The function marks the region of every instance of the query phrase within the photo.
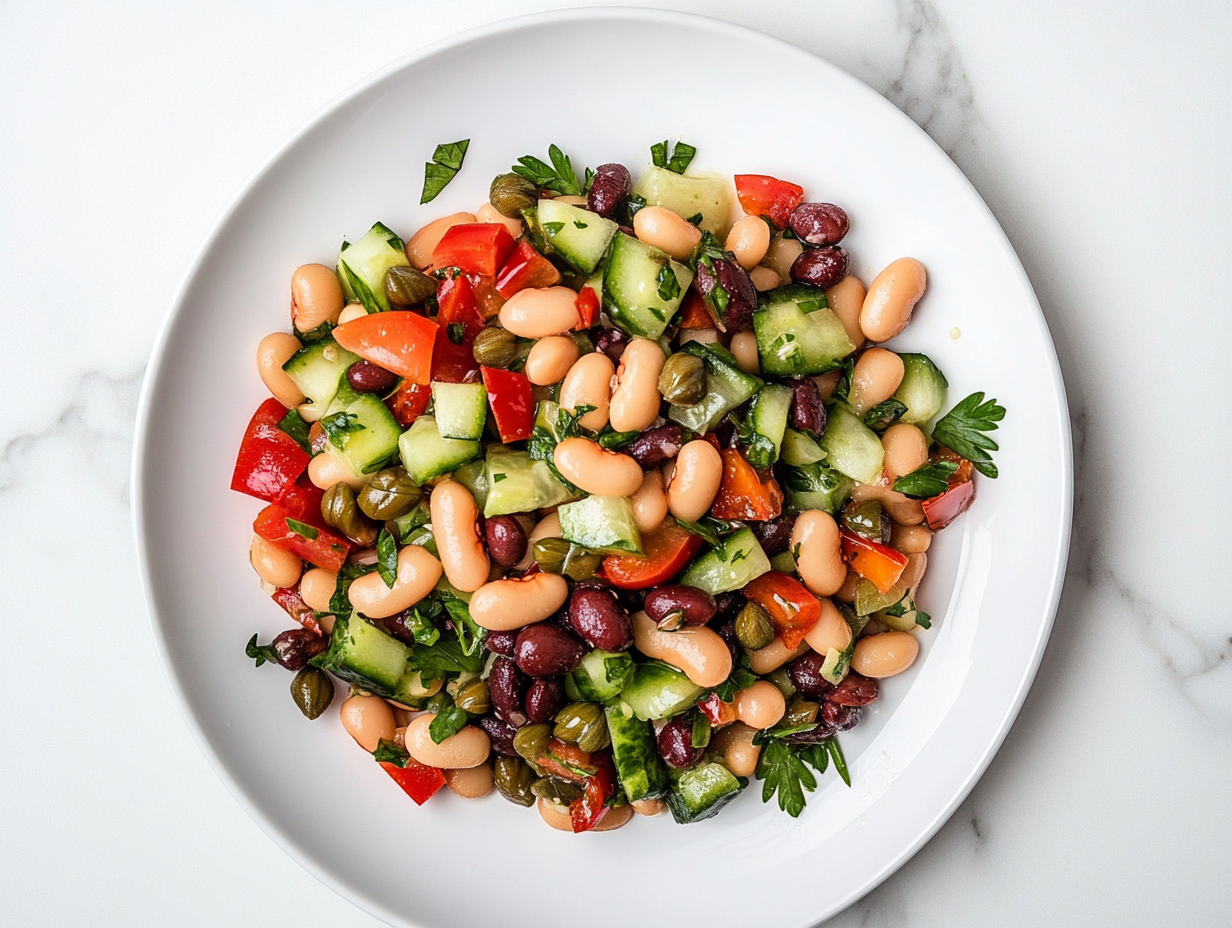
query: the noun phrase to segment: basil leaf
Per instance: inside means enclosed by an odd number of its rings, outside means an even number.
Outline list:
[[[469,143],[469,139],[456,142],[437,145],[431,162],[425,163],[425,177],[420,203],[423,204],[431,201],[451,182],[461,168]]]
[[[429,735],[434,743],[439,744],[447,738],[457,734],[469,722],[469,715],[454,704],[439,711],[429,726]]]
[[[318,529],[287,516],[284,520],[289,530],[302,537],[313,542],[319,537],[319,533]]]
[[[278,424],[278,428],[297,442],[304,451],[311,454],[309,431],[310,427],[295,408],[288,410],[286,414]]]
[[[395,540],[388,530],[382,528],[378,537],[377,546],[377,569],[388,588],[393,588],[396,582],[398,573],[398,548]]]

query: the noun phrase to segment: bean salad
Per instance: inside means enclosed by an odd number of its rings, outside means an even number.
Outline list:
[[[995,479],[993,432],[1006,410],[975,392],[944,413],[948,381],[929,356],[883,346],[905,331],[927,288],[925,265],[909,256],[891,262],[867,286],[849,271],[847,211],[775,176],[690,174],[693,146],[658,142],[638,180],[618,162],[579,171],[556,145],[496,177],[482,207],[434,219],[405,241],[381,222],[342,248],[333,267],[306,263],[291,274],[290,328],[260,341],[256,364],[267,391],[241,442],[231,488],[262,500],[249,558],[264,588],[296,624],[266,645],[251,637],[247,656],[292,670],[291,696],[306,719],[320,718],[336,701],[344,730],[419,805],[445,787],[470,800],[496,792],[564,832],[605,831],[666,810],[678,824],[711,818],[756,778],[764,800],[797,817],[828,768],[851,786],[838,735],[856,726],[886,680],[912,667],[932,619],[917,602],[933,534],[956,520],[975,499],[975,472]],[[439,146],[426,169],[421,203],[430,201],[461,171],[469,140]]]

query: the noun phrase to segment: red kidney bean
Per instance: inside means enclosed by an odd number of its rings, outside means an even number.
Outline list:
[[[617,163],[602,164],[596,169],[587,198],[587,205],[590,210],[610,219],[621,219],[632,184],[630,172],[624,165]]]
[[[738,666],[740,660],[744,653],[743,648],[739,643],[736,631],[736,620],[734,616],[728,616],[713,628],[727,646],[733,661],[733,666]],[[745,601],[741,597],[741,602]]]
[[[557,625],[545,623],[538,623],[523,628],[519,633],[515,649],[515,658],[518,669],[529,676],[536,677],[558,676],[571,671],[577,667],[585,653],[585,645],[577,636]]]
[[[841,705],[834,702],[827,701],[822,704],[820,719],[827,725],[832,726],[836,732],[846,731],[852,729],[862,720],[863,707]]]
[[[834,685],[824,679],[820,672],[826,656],[810,651],[788,663],[787,669],[790,680],[797,689],[805,695],[816,698],[824,698],[835,689]]]
[[[386,631],[394,637],[407,644],[414,644],[414,635],[409,623],[410,610],[383,619]]]
[[[497,515],[486,520],[485,529],[486,540],[492,560],[504,567],[510,567],[520,562],[526,552],[528,542],[526,532],[516,519],[508,515]]]
[[[677,455],[684,444],[683,431],[679,425],[672,423],[647,430],[623,451],[635,459],[643,469],[650,469]]]
[[[516,728],[526,723],[527,717],[523,709],[523,695],[525,688],[525,679],[514,660],[508,657],[500,656],[493,660],[488,680],[489,692],[497,716]]]
[[[361,360],[348,367],[346,374],[348,382],[355,391],[361,393],[373,393],[382,395],[392,390],[399,381],[398,375],[366,360]]]
[[[704,749],[692,747],[692,724],[680,717],[668,721],[661,729],[657,737],[657,746],[660,754],[667,763],[677,768],[689,767],[701,757]]]
[[[827,289],[836,285],[848,275],[849,260],[846,251],[839,245],[806,248],[791,265],[790,274],[793,281],[812,285],[823,289]]]
[[[761,545],[763,550],[768,557],[773,557],[788,550],[792,532],[798,515],[794,513],[786,513],[774,519],[763,522],[752,522],[749,526]]]
[[[723,322],[728,331],[736,331],[749,327],[757,301],[756,291],[748,274],[738,263],[724,259],[711,259],[710,266],[705,262],[699,263],[693,283],[704,298],[717,287],[722,287],[727,293],[728,301],[723,313]]]
[[[564,705],[564,690],[559,678],[538,678],[531,682],[526,698],[526,714],[530,723],[540,723],[550,721]]]
[[[572,594],[569,605],[569,620],[572,627],[591,647],[609,651],[621,651],[631,647],[633,640],[633,632],[629,616],[613,592],[606,588],[578,586]]]
[[[878,680],[864,676],[854,671],[850,671],[845,679],[830,694],[825,697],[826,702],[844,706],[855,707],[862,706],[872,702],[878,698],[879,692],[879,684]]]
[[[679,612],[685,624],[692,626],[705,625],[713,618],[717,610],[717,605],[713,597],[704,591],[696,588],[679,584],[667,584],[653,589],[647,596],[643,608],[647,615],[657,623],[664,621],[673,613]]]
[[[513,656],[518,630],[510,630],[506,631],[490,631],[485,640],[485,645],[490,652],[509,657]]]
[[[277,656],[277,662],[287,670],[298,671],[308,664],[310,659],[326,650],[330,639],[302,627],[284,631],[275,637],[271,644]]]
[[[841,207],[830,203],[800,203],[792,212],[789,219],[790,228],[801,241],[814,245],[834,245],[843,239],[849,230],[849,217]]]
[[[596,349],[604,353],[614,364],[618,365],[624,350],[629,343],[630,339],[622,330],[612,327],[606,327],[601,329],[594,341]]]
[[[827,414],[815,381],[810,378],[793,380],[791,384],[793,392],[792,402],[790,410],[790,423],[793,428],[819,436],[824,432],[827,421]]]
[[[823,720],[819,715],[815,728],[805,732],[800,732],[785,736],[783,740],[791,744],[814,744],[822,742],[838,733],[839,729],[835,726]]]
[[[476,724],[489,735],[492,750],[499,755],[511,757],[519,756],[513,746],[513,739],[516,733],[516,729],[506,722],[493,715],[487,715],[476,720]]]

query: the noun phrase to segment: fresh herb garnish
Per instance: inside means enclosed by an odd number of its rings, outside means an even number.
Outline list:
[[[939,461],[935,463],[927,464],[896,480],[893,486],[894,490],[916,499],[927,499],[945,492],[948,488],[949,477],[958,469],[958,465],[951,461]]]
[[[745,448],[745,457],[752,466],[759,469],[768,468],[774,464],[779,455],[772,439],[758,431],[750,418],[742,420],[733,413],[728,417],[736,428],[738,440]]]
[[[677,142],[669,154],[669,145],[668,140],[651,145],[652,160],[655,166],[666,169],[678,174],[682,174],[696,155],[696,148],[683,142]]]
[[[588,228],[588,224],[578,220],[574,220],[573,225],[578,229],[584,229]]]
[[[440,710],[429,725],[429,735],[434,743],[439,744],[447,738],[457,734],[470,721],[467,713],[453,704]]]
[[[398,548],[395,540],[388,530],[382,528],[379,534],[377,544],[377,569],[388,588],[393,588],[396,582],[398,573]]]
[[[245,652],[248,657],[254,659],[256,668],[267,662],[272,663],[278,663],[277,653],[272,645],[257,645],[258,636],[254,634],[247,644]]]
[[[560,221],[542,223],[543,230],[549,237],[553,237],[561,231],[564,227],[565,223]]]
[[[732,523],[708,516],[704,516],[696,522],[689,522],[673,516],[675,523],[681,528],[688,532],[701,538],[711,545],[718,547],[722,546],[722,536],[731,533],[736,527]]]
[[[734,669],[728,679],[714,688],[713,691],[723,703],[730,703],[734,700],[736,693],[751,686],[759,679],[746,668],[742,666]]]
[[[407,665],[409,669],[419,672],[424,680],[441,679],[456,673],[465,672],[478,673],[482,666],[482,650],[476,647],[472,653],[466,653],[461,642],[456,638],[442,636],[434,645],[413,647]]]
[[[458,642],[464,656],[471,657],[478,654],[486,633],[471,617],[468,604],[461,599],[448,593],[442,592],[438,595],[453,625]]]
[[[660,270],[657,277],[657,294],[662,301],[670,301],[679,296],[682,291],[677,277],[669,264],[665,264]]]
[[[373,757],[379,763],[386,763],[404,769],[409,761],[409,753],[395,742],[387,739],[380,739],[377,748],[374,752]]]
[[[286,517],[285,522],[288,528],[296,534],[310,541],[315,541],[319,536],[319,531],[314,527],[293,518]]]
[[[840,377],[832,393],[832,397],[845,402],[848,400],[851,387],[854,369],[854,361],[849,357],[842,362]]]
[[[874,406],[865,413],[863,421],[868,428],[879,434],[883,432],[898,420],[907,410],[907,406],[898,400],[892,398]]]
[[[500,482],[506,479],[508,475],[505,473],[493,473],[493,482],[495,483]]]
[[[449,341],[455,345],[462,345],[465,337],[465,326],[461,323],[451,323],[446,327],[446,331]]]
[[[570,159],[553,143],[548,150],[551,165],[532,155],[520,157],[517,164],[512,167],[512,171],[539,187],[553,191],[559,194],[580,196],[584,192],[578,181]],[[591,175],[587,172],[588,181]]]
[[[608,430],[598,436],[598,442],[605,450],[619,450],[633,443],[642,433],[637,430],[618,432]]]
[[[410,611],[406,624],[412,635],[413,641],[417,644],[428,646],[434,645],[440,638],[440,631],[431,620],[429,616],[424,614],[425,610],[433,615],[439,614],[439,606],[435,601],[425,600],[418,606]]]
[[[805,805],[805,792],[815,790],[818,782],[809,767],[823,775],[832,757],[840,777],[850,786],[849,774],[836,738],[832,737],[820,743],[792,745],[775,736],[775,729],[760,732],[754,738],[754,744],[760,739],[763,746],[754,776],[763,781],[762,800],[767,803],[777,792],[779,808],[793,817],[798,817]],[[791,728],[778,729],[779,736],[794,733]],[[792,726],[798,730],[811,730],[815,724],[807,726]]]
[[[340,616],[348,616],[352,611],[348,596],[349,588],[352,582],[359,577],[376,570],[376,564],[344,564],[342,568],[338,571],[335,590],[329,605],[331,613]]]
[[[840,777],[848,787],[852,786],[849,771],[840,745],[836,737],[831,737],[825,742],[825,746],[828,750]]]
[[[310,427],[297,410],[293,408],[288,410],[278,425],[279,429],[296,441],[305,452],[311,453],[309,433]]]
[[[351,433],[365,430],[365,426],[358,422],[358,415],[345,412],[340,412],[324,417],[319,422],[329,439],[330,443],[340,450],[345,449]]]
[[[427,203],[434,199],[452,180],[461,168],[470,140],[465,139],[457,142],[437,145],[431,162],[425,163],[425,177],[420,203]]]
[[[647,205],[647,201],[643,196],[636,194],[631,194],[626,201],[626,208],[630,221],[639,210]]]
[[[933,440],[950,449],[962,457],[970,461],[981,474],[994,479],[998,476],[998,470],[988,452],[998,450],[998,444],[985,434],[998,428],[997,423],[1004,418],[1006,410],[993,399],[985,401],[983,392],[979,391],[965,398],[939,420],[933,430]]]
[[[698,212],[686,218],[686,221],[695,226],[700,226],[700,225],[704,218],[702,213]]]
[[[711,727],[709,719],[702,712],[697,712],[693,720],[691,736],[691,746],[696,749],[703,749],[709,744],[711,733]]]

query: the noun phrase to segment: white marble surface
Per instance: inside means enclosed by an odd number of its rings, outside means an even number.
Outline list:
[[[1222,363],[1231,332],[1223,266],[1232,247],[1232,7],[1223,4],[1069,3],[994,4],[923,0],[726,3],[664,3],[745,23],[807,47],[873,85],[924,126],[967,173],[1005,227],[1035,285],[1058,347],[1074,420],[1077,479],[1074,549],[1058,620],[1035,685],[1007,741],[974,792],[932,842],[883,886],[829,923],[834,926],[1226,925],[1232,917],[1232,615],[1222,594],[1232,547],[1220,526],[1229,479],[1230,382]],[[0,514],[7,697],[0,726],[0,923],[16,925],[377,925],[296,867],[235,805],[189,738],[158,666],[138,587],[128,514],[128,463],[138,385],[152,341],[197,247],[245,178],[311,111],[367,73],[411,49],[465,27],[562,3],[355,3],[82,4],[9,0],[0,7],[0,266],[5,293],[0,392],[12,399],[0,452]]]

